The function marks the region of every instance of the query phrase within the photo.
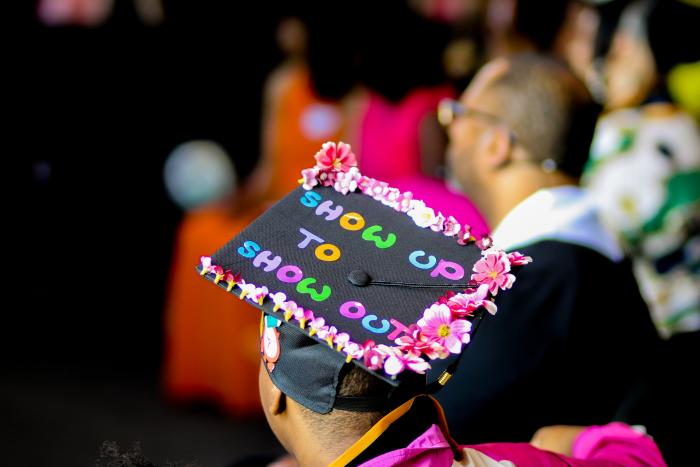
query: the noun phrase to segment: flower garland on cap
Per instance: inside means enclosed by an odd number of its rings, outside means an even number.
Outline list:
[[[316,166],[302,171],[300,182],[305,190],[310,190],[316,186],[333,187],[336,191],[345,195],[358,190],[387,206],[406,214],[419,226],[455,238],[460,245],[475,243],[482,251],[482,258],[475,263],[469,283],[471,292],[448,292],[424,310],[422,318],[408,328],[409,332],[395,340],[395,346],[377,345],[372,339],[360,344],[350,340],[350,336],[314,314],[312,310],[303,308],[287,298],[283,292],[270,293],[267,288],[245,282],[240,276],[211,263],[211,257],[201,257],[202,275],[213,274],[215,283],[223,282],[230,293],[236,285],[240,290],[239,296],[262,306],[266,297],[274,302],[273,311],[282,310],[285,321],[295,320],[301,329],[308,329],[309,336],[316,336],[338,351],[345,353],[347,361],[361,360],[369,370],[382,370],[392,378],[407,369],[423,375],[431,367],[427,360],[444,359],[451,354],[459,354],[470,341],[472,325],[466,318],[473,317],[476,310],[482,307],[494,316],[498,309],[493,301],[499,290],[510,289],[516,280],[510,268],[529,264],[532,259],[517,252],[507,253],[494,247],[490,237],[473,238],[469,224],[461,224],[452,216],[446,216],[426,206],[423,201],[414,199],[411,192],[401,192],[385,183],[362,175],[357,167],[357,160],[349,144],[325,142],[315,156]]]

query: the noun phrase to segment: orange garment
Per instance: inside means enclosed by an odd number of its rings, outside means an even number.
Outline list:
[[[246,226],[260,213],[256,209],[234,218],[217,206],[186,214],[178,231],[166,304],[166,349],[164,367],[164,385],[167,396],[174,401],[204,400],[215,403],[228,412],[238,416],[262,415],[257,386],[259,361],[259,327],[260,315],[250,305],[235,299],[224,291],[213,287],[206,281],[198,277],[195,268],[202,255],[208,256]]]
[[[268,85],[274,88],[270,93],[269,120],[266,137],[269,150],[266,167],[270,178],[267,195],[268,199],[279,199],[299,186],[298,181],[302,170],[311,167],[315,164],[314,156],[324,142],[341,140],[346,124],[341,107],[338,103],[319,98],[312,88],[310,75],[306,65],[295,64],[281,71],[277,76],[273,77]]]

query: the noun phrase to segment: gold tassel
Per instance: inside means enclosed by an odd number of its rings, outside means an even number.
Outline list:
[[[440,376],[437,381],[441,386],[445,386],[450,379],[451,379],[452,375],[446,371],[444,371]]]

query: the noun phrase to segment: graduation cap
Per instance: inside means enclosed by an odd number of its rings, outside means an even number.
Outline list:
[[[314,412],[326,413],[334,407],[352,410],[365,410],[373,405],[369,401],[345,400],[335,395],[340,373],[354,363],[395,388],[418,375],[425,387],[425,373],[430,367],[430,361],[460,354],[466,348],[484,311],[495,313],[494,295],[511,287],[515,279],[510,268],[528,263],[529,259],[516,253],[507,254],[493,247],[488,237],[476,240],[467,226],[432,210],[418,199],[360,173],[348,144],[325,143],[316,156],[317,165],[302,172],[301,186],[282,199],[210,257],[203,257],[197,272],[221,288],[265,312],[261,328],[261,351],[271,379],[283,392]],[[445,385],[457,363],[444,372],[433,386]]]

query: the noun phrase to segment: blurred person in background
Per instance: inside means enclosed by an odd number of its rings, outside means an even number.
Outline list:
[[[179,145],[166,161],[164,172],[166,188],[172,200],[186,212],[176,233],[165,306],[165,349],[163,369],[163,382],[166,395],[171,401],[179,403],[203,402],[213,404],[230,414],[241,417],[262,415],[254,382],[259,357],[254,348],[259,321],[245,313],[236,318],[244,304],[227,299],[226,295],[191,279],[193,261],[197,262],[202,251],[212,251],[232,234],[239,231],[261,212],[257,205],[251,204],[241,192],[238,178],[230,157],[220,145],[211,141],[191,141]],[[249,346],[240,346],[241,342],[248,342]]]
[[[692,358],[700,354],[700,133],[696,121],[675,102],[667,87],[667,76],[676,65],[700,60],[700,48],[697,41],[697,28],[700,23],[700,7],[684,2],[670,0],[624,2],[620,17],[602,19],[616,24],[609,50],[601,58],[606,108],[608,112],[599,122],[583,182],[598,205],[604,225],[616,235],[633,261],[636,277],[660,333],[667,338],[662,348],[649,363],[651,371],[620,409],[618,419],[645,425],[652,431],[671,464],[687,465],[694,457],[692,443],[700,434],[696,424],[700,414],[697,394],[700,388],[688,373],[695,364]]]
[[[173,258],[166,310],[166,349],[164,379],[167,394],[174,401],[204,401],[215,404],[229,413],[239,416],[258,415],[260,409],[256,391],[250,385],[256,370],[257,355],[246,351],[255,347],[239,345],[258,336],[256,319],[245,319],[236,325],[232,320],[241,304],[221,299],[226,297],[190,280],[191,265],[199,261],[198,253],[215,250],[223,240],[251,222],[265,207],[298,186],[297,179],[311,157],[326,140],[344,138],[348,111],[342,99],[352,90],[355,82],[351,38],[345,34],[338,34],[332,18],[342,9],[336,5],[311,7],[302,2],[284,11],[277,29],[277,41],[286,58],[272,73],[265,84],[263,100],[261,158],[250,176],[239,182],[221,148],[200,142],[187,144],[175,150],[166,167],[166,174],[184,193],[178,198],[176,189],[171,189],[175,199],[187,212],[179,228]],[[230,177],[235,183],[223,182]]]
[[[696,20],[700,20],[700,9],[674,2],[634,2],[624,12],[605,60],[606,106],[609,111],[599,123],[584,181],[599,204],[604,223],[621,241],[630,255],[635,258],[636,271],[644,296],[649,303],[658,327],[665,337],[680,331],[700,330],[700,278],[697,267],[700,256],[696,246],[700,240],[700,135],[696,122],[674,103],[666,87],[666,76],[675,64],[700,58],[700,51],[688,35]]]
[[[287,58],[268,76],[264,89],[261,159],[247,185],[248,191],[255,197],[272,201],[277,200],[298,186],[296,174],[307,168],[309,159],[326,140],[352,142],[348,138],[348,121],[353,109],[349,96],[356,85],[355,37],[338,29],[339,17],[350,27],[356,27],[352,20],[352,10],[346,2],[312,5],[307,2],[297,2],[279,23],[277,34],[278,45]]]
[[[100,26],[107,22],[111,16],[121,15],[123,10],[132,10],[143,24],[153,26],[161,24],[164,20],[164,8],[161,0],[132,0],[127,6],[125,1],[105,0],[40,0],[37,4],[37,14],[41,21],[48,26],[75,26],[92,28]]]
[[[409,191],[446,216],[452,215],[460,222],[470,225],[474,234],[479,236],[488,232],[488,227],[482,215],[470,201],[458,192],[448,189],[444,180],[444,154],[446,138],[436,118],[437,106],[441,99],[454,96],[455,92],[445,75],[442,59],[444,50],[450,38],[450,31],[446,26],[422,17],[401,0],[378,2],[362,2],[362,16],[358,24],[362,25],[363,34],[359,37],[362,51],[360,56],[363,91],[355,100],[358,110],[357,123],[350,126],[357,144],[353,146],[363,174],[386,182],[402,191]]]
[[[484,58],[484,17],[487,0],[409,0],[409,5],[422,16],[431,21],[445,24],[450,30],[450,38],[442,53],[442,61],[446,77],[450,80],[455,89],[464,89],[483,62]]]
[[[479,72],[458,102],[446,103],[440,110],[450,138],[448,158],[452,176],[478,204],[494,227],[493,243],[509,252],[518,249],[536,260],[515,276],[519,286],[508,295],[496,297],[500,319],[482,323],[472,352],[465,354],[452,381],[437,395],[448,415],[452,432],[459,442],[528,441],[539,427],[555,424],[587,425],[610,421],[658,342],[656,332],[627,261],[611,235],[600,224],[595,210],[577,185],[586,159],[599,111],[584,87],[559,60],[535,53],[494,60]],[[614,280],[614,293],[597,293]]]
[[[570,2],[565,0],[488,0],[485,17],[486,51],[488,58],[494,58],[512,54],[532,51],[549,52],[553,51],[560,31],[565,21]]]

